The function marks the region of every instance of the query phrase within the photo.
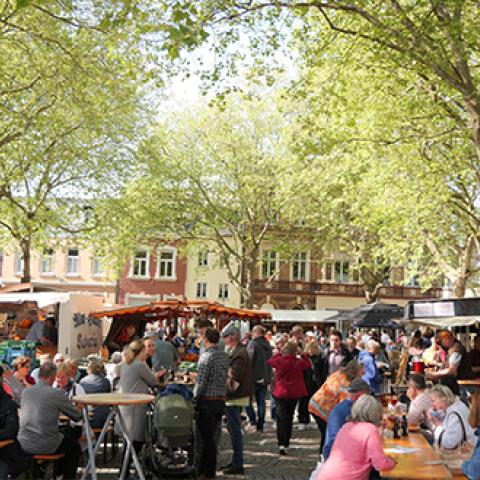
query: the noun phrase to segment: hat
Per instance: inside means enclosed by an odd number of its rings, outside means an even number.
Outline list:
[[[240,332],[238,328],[233,324],[229,324],[222,330],[221,334],[222,338],[232,335],[240,336]]]
[[[159,333],[154,331],[149,331],[144,333],[144,339],[148,339],[158,337],[159,335]]]
[[[356,392],[365,391],[369,391],[371,390],[369,384],[362,379],[360,378],[356,378],[351,381],[351,382],[348,388],[348,392],[352,393]]]
[[[306,336],[311,337],[315,337],[315,333],[312,331],[307,331],[306,334]]]

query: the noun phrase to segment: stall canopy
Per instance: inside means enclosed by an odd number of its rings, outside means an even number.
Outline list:
[[[331,323],[330,317],[334,316],[339,312],[335,310],[271,310],[270,312],[272,317],[271,320],[272,323],[310,323],[314,324],[321,323]]]
[[[424,301],[412,301],[408,302],[405,308],[405,321],[424,325],[428,325],[437,328],[449,328],[475,325],[480,322],[480,298],[460,298],[456,299],[443,299]]]
[[[376,302],[371,304],[366,304],[351,310],[340,312],[339,314],[329,318],[329,322],[352,322],[352,328],[399,328],[402,326],[392,320],[403,318],[404,312],[404,308],[396,304],[388,304],[380,302]]]
[[[226,307],[219,303],[204,301],[173,301],[153,302],[145,305],[126,307],[113,310],[106,310],[92,313],[92,316],[98,318],[107,317],[112,318],[111,327],[104,342],[108,343],[117,336],[126,324],[133,323],[136,328],[137,334],[143,335],[146,323],[161,320],[166,320],[175,324],[181,318],[188,319],[194,316],[200,318],[210,318],[216,321],[218,327],[221,328],[232,319],[236,319],[249,320],[260,323],[262,320],[271,318],[271,313],[267,311],[243,309]]]
[[[32,302],[36,302],[39,308],[42,308],[59,303],[65,303],[69,301],[71,297],[71,293],[59,292],[37,292],[33,293],[12,293],[0,294],[0,303],[8,302],[13,303],[21,303],[29,301]]]

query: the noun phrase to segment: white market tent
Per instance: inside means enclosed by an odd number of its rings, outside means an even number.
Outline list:
[[[415,323],[436,328],[448,328],[469,326],[474,325],[480,322],[480,316],[454,316],[450,317],[441,317],[419,318],[411,321]]]
[[[314,324],[319,323],[324,323],[328,322],[328,318],[338,314],[338,310],[270,310],[272,317],[271,323],[310,323]]]
[[[39,308],[42,308],[59,303],[65,303],[69,301],[71,297],[71,293],[59,292],[35,292],[33,293],[14,293],[0,294],[0,303],[7,302],[20,303],[28,301],[32,301],[36,302]]]

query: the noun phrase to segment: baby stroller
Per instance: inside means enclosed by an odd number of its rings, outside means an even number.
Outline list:
[[[196,468],[196,450],[194,418],[194,410],[192,402],[186,398],[191,398],[191,392],[177,385],[172,385],[158,395],[152,409],[148,414],[146,426],[146,442],[141,455],[144,471],[147,478],[177,477],[188,478],[195,478]]]

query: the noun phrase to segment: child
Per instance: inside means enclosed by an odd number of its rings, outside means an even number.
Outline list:
[[[462,465],[462,470],[469,480],[480,480],[480,389],[477,389],[473,395],[468,420],[472,428],[476,429],[477,443],[472,455],[471,460],[465,461]]]

